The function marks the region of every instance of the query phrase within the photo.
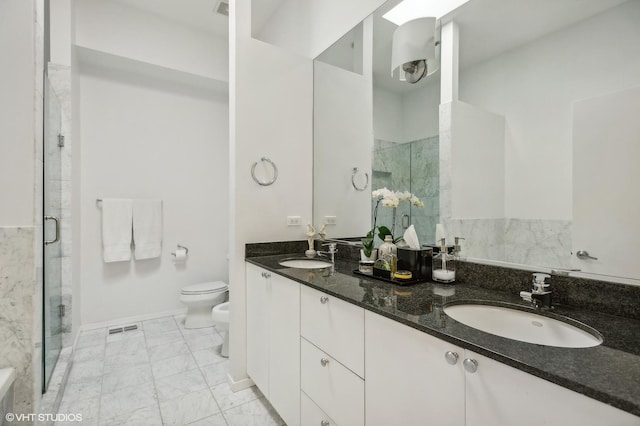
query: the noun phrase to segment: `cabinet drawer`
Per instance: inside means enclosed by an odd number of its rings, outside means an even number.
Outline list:
[[[364,381],[332,357],[302,338],[301,343],[301,388],[319,407],[339,425],[355,426],[364,424]]]
[[[305,393],[301,391],[301,424],[305,426],[336,426],[337,424],[312,401]]]
[[[353,305],[337,298],[318,291],[305,286],[301,286],[301,335],[315,345],[333,357],[362,378],[364,378],[364,309]]]

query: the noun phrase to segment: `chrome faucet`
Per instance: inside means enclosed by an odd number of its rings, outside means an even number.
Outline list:
[[[335,243],[327,243],[322,245],[323,247],[328,246],[330,250],[326,251],[319,251],[316,253],[320,256],[322,256],[326,255],[330,257],[332,264],[335,264],[335,254],[338,250],[337,249],[337,244]]]
[[[533,283],[533,287],[531,292],[524,291],[520,292],[520,297],[524,300],[532,303],[536,309],[552,309],[552,291],[550,288],[550,284],[546,283],[546,279],[552,277],[548,274],[542,273],[532,273]]]

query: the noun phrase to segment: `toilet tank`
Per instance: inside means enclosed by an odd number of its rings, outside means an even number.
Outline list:
[[[14,391],[15,369],[11,368],[7,368],[3,369],[0,369],[0,424],[5,425],[11,424],[6,419],[6,413],[13,413],[13,397]]]

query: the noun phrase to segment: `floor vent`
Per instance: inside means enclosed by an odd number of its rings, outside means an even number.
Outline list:
[[[129,325],[120,327],[115,327],[111,328],[108,330],[108,334],[115,334],[130,331],[137,330],[138,326],[134,324],[133,325]]]

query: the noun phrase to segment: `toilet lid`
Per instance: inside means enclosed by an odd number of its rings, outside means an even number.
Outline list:
[[[181,294],[199,294],[214,293],[228,290],[228,286],[225,282],[217,281],[215,282],[207,282],[195,284],[188,285],[183,288]]]

